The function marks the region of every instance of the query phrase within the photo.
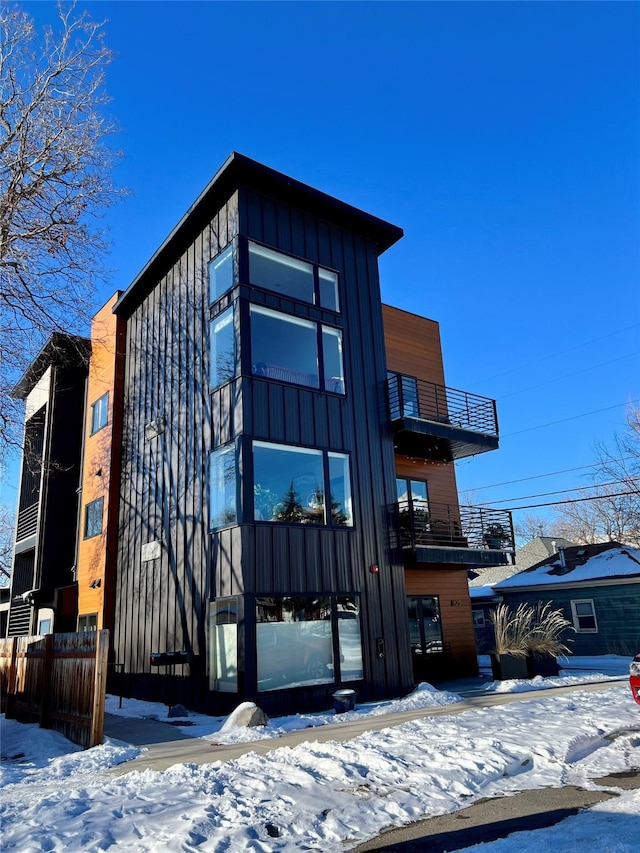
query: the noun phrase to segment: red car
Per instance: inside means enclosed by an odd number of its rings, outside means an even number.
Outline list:
[[[635,701],[640,705],[640,654],[637,654],[630,666],[630,675],[629,682],[632,695]]]

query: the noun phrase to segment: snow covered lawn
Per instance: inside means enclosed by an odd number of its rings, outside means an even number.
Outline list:
[[[296,850],[341,851],[379,833],[382,829],[434,815],[453,812],[477,800],[529,789],[566,785],[593,786],[595,777],[640,767],[640,712],[625,681],[601,692],[576,691],[564,696],[545,696],[504,706],[424,719],[364,734],[345,743],[309,741],[293,748],[275,748],[265,757],[249,750],[238,760],[201,765],[177,765],[163,772],[133,772],[117,777],[102,775],[106,768],[133,758],[139,750],[113,741],[83,752],[58,735],[2,718],[1,806],[2,851],[103,851],[118,847],[128,851],[292,851]],[[553,827],[483,846],[483,850],[554,851],[629,851],[637,849],[640,832],[640,792],[630,792]],[[377,713],[457,700],[425,686],[410,697],[380,706],[360,706],[351,714]],[[191,715],[185,733],[213,740],[246,738],[246,730],[221,733],[222,721]],[[329,714],[296,716],[271,722],[267,730],[252,730],[250,736],[278,737],[278,733],[310,723],[327,724],[337,717]],[[122,712],[142,716],[165,713],[167,708],[126,701]],[[612,659],[610,674],[622,675],[624,659]],[[588,671],[558,681],[593,680],[595,674]],[[110,696],[108,711],[117,710],[117,698]],[[524,685],[511,682],[513,691]]]

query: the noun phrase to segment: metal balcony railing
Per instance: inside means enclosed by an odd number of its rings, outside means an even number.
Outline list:
[[[487,550],[514,551],[515,545],[511,514],[508,510],[488,509],[477,507],[458,506],[432,502],[400,501],[393,507],[399,547],[407,549],[414,549],[418,547],[445,547]]]
[[[498,426],[495,400],[425,381],[414,377],[398,374],[390,376],[387,380],[390,416],[392,420],[411,418],[449,425],[458,428],[498,437]]]

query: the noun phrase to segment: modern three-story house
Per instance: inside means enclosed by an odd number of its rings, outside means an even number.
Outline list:
[[[254,699],[270,713],[325,706],[336,687],[353,687],[363,700],[399,695],[411,689],[415,681],[473,672],[477,668],[467,578],[469,566],[506,563],[514,544],[509,514],[460,508],[455,481],[454,460],[499,446],[494,401],[446,388],[437,323],[381,304],[377,258],[403,236],[401,229],[238,154],[232,154],[131,285],[100,311],[101,343],[94,327],[79,445],[82,453],[75,575],[78,588],[78,628],[110,628],[113,671],[132,695],[160,699],[170,679],[171,700],[222,713],[244,699]]]

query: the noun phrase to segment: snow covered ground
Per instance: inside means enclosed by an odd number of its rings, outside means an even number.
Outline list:
[[[116,847],[135,853],[163,851],[343,851],[379,833],[384,828],[458,810],[478,800],[530,789],[571,785],[596,788],[595,779],[610,773],[640,768],[640,707],[633,702],[626,679],[629,659],[610,656],[590,660],[573,658],[562,678],[485,684],[487,692],[540,688],[539,697],[508,705],[425,719],[361,735],[348,742],[314,742],[312,730],[306,744],[278,749],[277,737],[295,728],[331,724],[351,717],[454,703],[461,697],[423,685],[409,697],[377,705],[360,705],[350,714],[297,715],[272,721],[263,729],[235,729],[223,720],[192,714],[183,722],[185,734],[221,743],[268,737],[274,739],[273,750],[265,757],[249,750],[238,760],[201,765],[177,765],[163,772],[138,771],[115,777],[102,774],[105,769],[133,758],[140,750],[108,739],[100,746],[83,752],[55,733],[1,719],[0,812],[3,851],[105,851]],[[528,853],[637,850],[640,833],[640,791],[625,793],[550,828],[516,835],[476,848],[489,851]],[[545,696],[544,687],[617,676],[620,682],[604,692],[575,691],[565,696]],[[167,706],[124,700],[120,710],[117,697],[108,697],[107,711],[128,716],[166,718]]]

